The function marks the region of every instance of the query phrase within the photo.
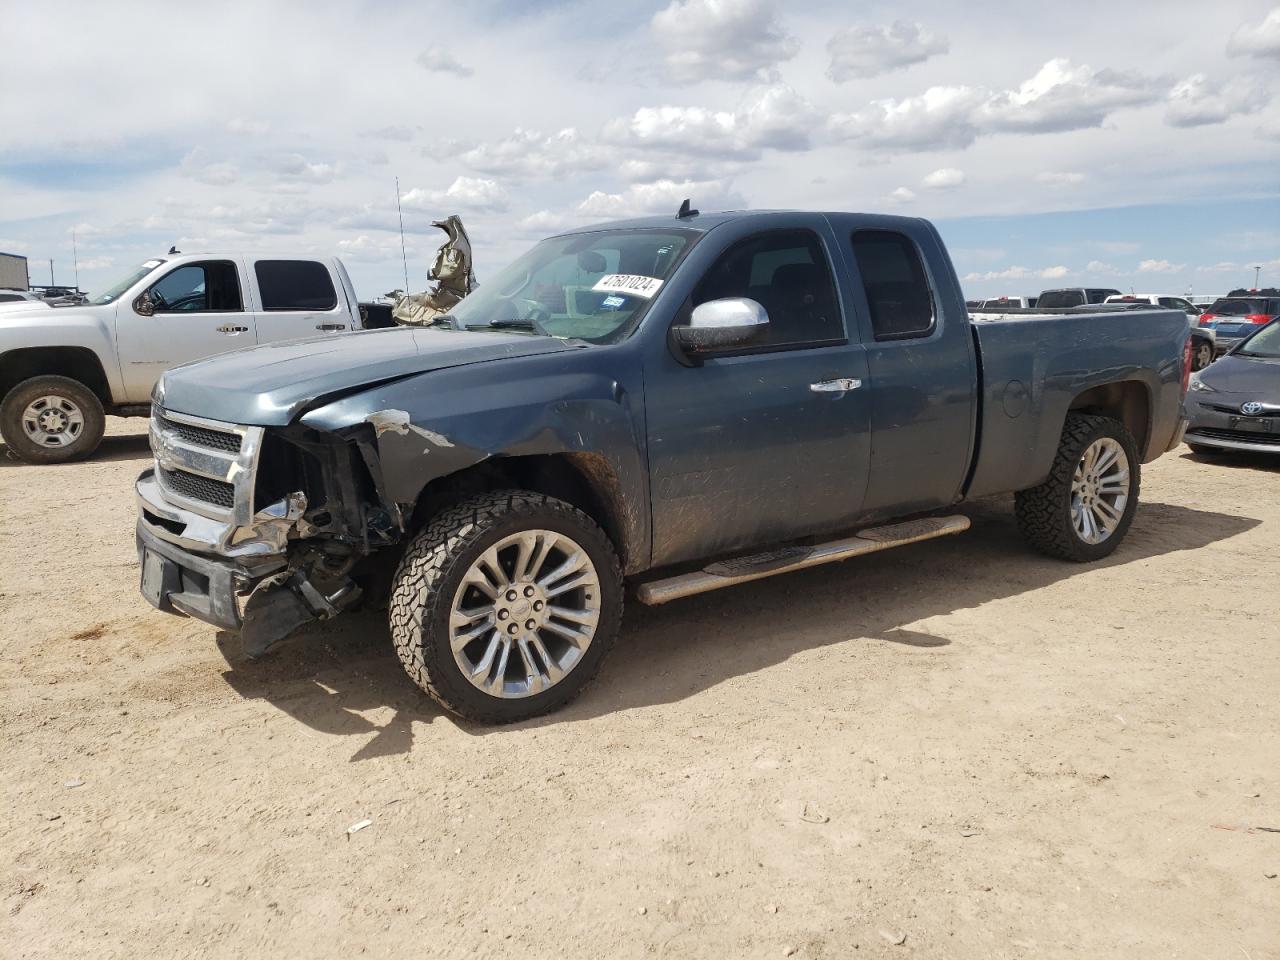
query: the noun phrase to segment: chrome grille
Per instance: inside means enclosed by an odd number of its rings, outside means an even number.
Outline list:
[[[153,406],[150,427],[150,440],[156,463],[156,478],[164,497],[187,509],[215,519],[247,525],[253,517],[253,483],[263,432],[262,427],[249,427],[209,420]]]
[[[163,429],[174,434],[184,440],[195,445],[233,453],[237,453],[241,449],[242,439],[239,435],[180,423],[165,418],[160,422]]]
[[[226,509],[231,509],[234,505],[234,486],[230,482],[215,480],[179,469],[169,470],[159,466],[157,472],[162,483],[167,487],[185,497],[214,505]]]

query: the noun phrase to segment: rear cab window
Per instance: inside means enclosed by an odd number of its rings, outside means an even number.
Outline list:
[[[1068,290],[1045,291],[1040,297],[1037,304],[1039,308],[1051,309],[1056,308],[1066,308],[1080,306],[1085,303],[1084,291],[1071,289]]]
[[[255,262],[255,273],[261,299],[261,308],[265,311],[329,311],[337,307],[337,295],[329,271],[321,262],[300,260],[260,260]]]
[[[928,337],[937,325],[932,293],[921,257],[913,241],[904,234],[886,230],[860,230],[853,233],[851,243],[867,302],[874,337],[878,342]]]

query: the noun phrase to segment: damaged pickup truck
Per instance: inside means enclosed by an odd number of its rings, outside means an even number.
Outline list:
[[[159,610],[192,616],[239,634],[253,656],[306,622],[334,617],[357,602],[387,601],[394,647],[414,681],[449,710],[475,720],[507,723],[565,704],[594,675],[619,632],[625,583],[650,604],[966,530],[968,518],[944,512],[965,499],[1015,492],[1018,526],[1034,548],[1067,560],[1092,561],[1108,555],[1124,537],[1138,504],[1140,467],[1179,443],[1190,359],[1186,318],[1176,311],[1142,310],[1118,326],[1112,314],[1032,314],[972,322],[937,230],[924,220],[840,213],[698,213],[685,208],[677,215],[592,227],[542,241],[431,325],[266,346],[173,369],[156,385],[151,426],[155,463],[137,482],[142,593]]]

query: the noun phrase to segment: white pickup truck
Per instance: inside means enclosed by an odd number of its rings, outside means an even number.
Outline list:
[[[96,449],[104,431],[105,415],[148,416],[152,388],[164,371],[182,363],[256,345],[361,329],[362,314],[347,272],[339,259],[289,256],[174,253],[148,260],[86,305],[54,307],[41,303],[28,308],[15,305],[0,313],[0,432],[12,455],[29,463],[52,463],[84,458]]]

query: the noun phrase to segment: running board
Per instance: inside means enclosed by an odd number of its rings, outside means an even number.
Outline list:
[[[636,591],[637,598],[644,604],[656,605],[693,595],[789,572],[962,532],[970,527],[969,518],[959,515],[943,517],[930,517],[866,529],[851,537],[811,546],[785,547],[763,553],[736,558],[711,564],[701,570],[641,584]]]

